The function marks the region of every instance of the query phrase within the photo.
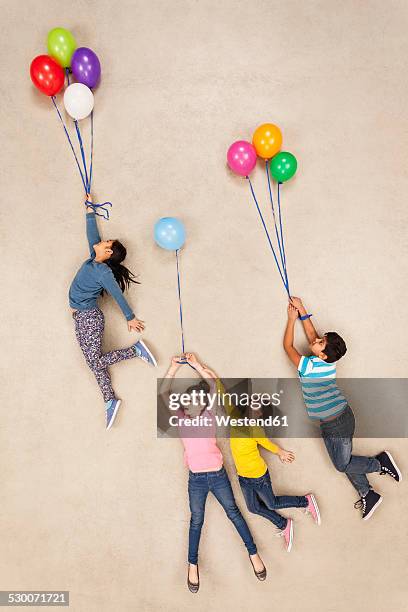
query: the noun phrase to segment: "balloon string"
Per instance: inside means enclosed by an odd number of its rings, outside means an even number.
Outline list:
[[[91,121],[91,138],[90,157],[90,161],[89,182],[89,193],[91,190],[92,181],[93,167],[93,152],[94,132],[93,115],[93,111],[92,109],[90,121]]]
[[[74,121],[80,145],[85,172],[87,184],[87,193],[91,192],[92,179],[93,167],[93,144],[94,140],[93,133],[93,110],[90,117],[91,125],[91,139],[90,154],[89,175],[89,179],[86,171],[86,166],[84,149],[78,122]],[[96,215],[101,217],[105,219],[105,220],[109,220],[110,216],[109,209],[108,207],[112,207],[112,203],[108,201],[101,203],[95,203],[87,201],[84,203],[93,210]],[[97,209],[101,209],[101,213],[98,212]]]
[[[286,257],[284,241],[284,237],[282,221],[281,209],[280,200],[280,187],[282,183],[278,182],[277,191],[278,207],[278,211],[280,230],[282,248],[284,269],[286,274],[288,292],[289,294],[289,285],[288,278],[286,270]]]
[[[59,109],[57,104],[55,96],[51,96],[51,99],[56,110],[61,123],[70,146],[76,162],[81,178],[85,191],[87,193],[87,185],[83,174],[73,145],[66,126]]]
[[[93,131],[91,131],[91,163],[90,166],[91,172],[89,180],[87,176],[85,178],[71,139],[67,128],[57,104],[55,96],[51,96],[51,99],[56,110],[76,162],[80,174],[84,189],[86,194],[90,192],[92,175],[93,139]],[[105,220],[109,220],[110,216],[109,210],[112,206],[112,202],[94,203],[87,200],[84,204],[91,208],[97,216],[104,218]],[[86,166],[84,156],[83,146],[81,146],[81,152],[83,155],[83,162],[86,171]],[[82,142],[79,130],[79,127],[77,133],[80,140],[80,146]],[[91,115],[91,130],[93,125],[93,115]],[[101,212],[97,212],[99,208]],[[74,121],[75,125],[78,122]],[[67,80],[68,78],[68,71],[67,73]]]
[[[249,176],[246,176],[249,183],[252,196],[258,212],[260,218],[266,235],[272,252],[274,257],[277,268],[280,275],[285,288],[289,298],[290,296],[289,289],[285,279],[283,275],[277,258],[276,253],[274,248],[260,208]]]
[[[67,82],[67,86],[71,85],[70,84],[69,74],[70,70],[68,66],[65,70],[66,74]]]
[[[181,333],[182,354],[184,355],[185,351],[184,335],[183,324],[183,316],[181,296],[181,285],[180,281],[179,260],[178,253],[178,249],[175,251],[176,255],[177,278],[178,288],[179,310]]]
[[[184,329],[183,326],[183,313],[181,295],[181,283],[180,279],[179,258],[179,249],[176,249],[175,253],[176,253],[177,280],[178,289],[179,309],[180,322],[181,334],[181,340],[183,360],[182,359],[181,363],[189,365],[192,369],[196,370],[196,368],[187,362],[184,357],[185,353]]]
[[[269,193],[271,205],[276,236],[278,244],[279,251],[282,267],[286,281],[287,286],[288,284],[288,278],[286,266],[286,260],[282,245],[283,238],[279,236],[279,234],[275,212],[270,177],[268,163],[267,159],[265,164]]]
[[[86,193],[89,193],[90,186],[88,177],[86,161],[83,143],[78,122],[75,118],[74,123],[80,148],[83,166],[84,173],[86,184]]]

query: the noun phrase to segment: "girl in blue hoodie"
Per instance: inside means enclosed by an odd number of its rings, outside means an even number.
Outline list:
[[[99,233],[90,195],[88,193],[87,200],[86,229],[90,256],[82,265],[73,279],[69,292],[69,302],[73,312],[76,336],[87,363],[93,372],[100,388],[105,402],[106,416],[106,429],[112,426],[121,402],[117,399],[113,390],[108,367],[122,360],[137,357],[150,364],[157,366],[155,358],[142,340],[127,348],[102,353],[102,343],[104,328],[104,316],[97,303],[104,290],[114,298],[127,321],[129,331],[144,331],[144,322],[136,318],[123,293],[133,283],[137,282],[132,274],[122,263],[126,256],[126,248],[117,240],[101,240]]]

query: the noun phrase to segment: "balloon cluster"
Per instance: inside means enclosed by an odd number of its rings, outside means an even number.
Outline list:
[[[254,169],[257,161],[257,157],[264,159],[269,165],[270,174],[275,181],[279,183],[285,182],[292,178],[296,172],[297,168],[297,161],[295,157],[292,153],[281,151],[282,141],[282,133],[278,126],[270,123],[266,123],[259,126],[253,134],[252,143],[242,140],[234,142],[229,148],[227,154],[227,162],[232,171],[240,176],[247,178]]]
[[[297,161],[293,153],[281,151],[282,143],[282,133],[278,126],[271,123],[266,123],[259,126],[253,134],[252,143],[243,140],[234,142],[229,148],[227,154],[227,162],[231,170],[238,175],[247,179],[252,197],[276,265],[278,271],[284,287],[290,298],[290,293],[281,208],[281,194],[280,189],[281,185],[293,177],[297,169]],[[268,228],[249,175],[255,168],[257,161],[257,156],[265,161],[265,168],[272,215],[276,239],[275,246]],[[277,182],[277,212],[275,208],[271,177]]]
[[[30,67],[30,76],[35,86],[47,96],[54,97],[63,89],[66,75],[67,79],[67,86],[64,93],[64,106],[70,116],[77,121],[85,118],[92,112],[94,105],[94,96],[92,90],[99,83],[101,72],[100,61],[95,53],[87,47],[77,47],[75,39],[71,32],[63,28],[55,28],[48,33],[47,41],[48,55],[43,54],[34,58]],[[73,75],[76,83],[69,84],[69,74]]]
[[[94,96],[92,90],[99,82],[101,74],[101,66],[97,55],[90,49],[86,47],[77,47],[75,39],[71,32],[63,28],[55,28],[49,32],[47,39],[48,55],[37,56],[32,62],[30,68],[30,76],[35,86],[43,93],[51,98],[52,103],[55,108],[76,163],[86,195],[91,193],[93,169],[94,115]],[[64,88],[65,78],[67,85],[63,98],[65,109],[73,121],[80,151],[80,162],[71,139],[68,128],[58,106],[56,96]],[[90,115],[90,157],[87,163],[79,122]],[[95,214],[109,220],[109,211],[112,206],[110,202],[97,203],[86,200],[85,204],[94,210]],[[70,84],[70,74],[76,81]]]

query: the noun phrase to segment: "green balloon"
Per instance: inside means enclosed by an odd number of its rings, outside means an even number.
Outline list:
[[[288,152],[280,152],[270,160],[270,171],[271,175],[276,182],[282,183],[287,181],[295,175],[297,168],[297,161],[294,155]]]
[[[72,56],[76,48],[76,42],[71,32],[63,28],[54,28],[48,33],[47,42],[48,52],[61,66],[65,68],[70,66]]]

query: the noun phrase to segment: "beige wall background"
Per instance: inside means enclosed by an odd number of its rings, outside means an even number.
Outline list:
[[[1,213],[3,395],[1,424],[0,589],[69,589],[74,612],[219,610],[356,611],[402,610],[407,596],[406,576],[408,499],[406,485],[372,477],[385,501],[372,520],[363,524],[354,508],[355,493],[344,477],[333,470],[319,440],[290,440],[298,460],[289,468],[268,457],[276,492],[316,492],[324,519],[320,529],[296,512],[295,545],[289,556],[266,520],[246,514],[269,572],[267,583],[257,583],[241,543],[214,499],[209,499],[201,550],[201,592],[194,598],[185,587],[188,513],[185,471],[180,442],[155,439],[155,385],[179,345],[175,264],[172,254],[160,250],[152,240],[153,223],[162,215],[180,216],[189,236],[181,257],[186,343],[223,376],[294,376],[281,347],[286,301],[245,182],[231,175],[224,164],[227,147],[237,138],[249,139],[257,124],[270,120],[282,127],[285,147],[298,155],[300,171],[283,192],[289,268],[293,293],[303,296],[322,329],[336,328],[348,339],[349,351],[338,372],[344,377],[405,377],[408,356],[406,326],[407,275],[406,204],[408,147],[406,62],[408,6],[404,1],[187,1],[1,1]],[[131,291],[130,301],[147,325],[145,337],[159,358],[157,371],[134,361],[115,366],[112,378],[123,405],[113,430],[105,432],[103,406],[96,383],[84,363],[74,335],[66,297],[70,281],[87,254],[80,179],[50,100],[35,91],[28,76],[31,58],[45,51],[46,32],[57,24],[72,30],[79,44],[94,48],[102,62],[103,80],[96,94],[94,197],[114,202],[112,220],[100,226],[105,237],[118,237],[129,247],[128,265],[140,274],[141,285]],[[121,312],[107,299],[102,304],[107,320],[106,349],[131,343]],[[405,468],[407,440],[356,440],[357,451],[371,453],[389,447]],[[264,176],[260,165],[253,178],[266,208]],[[241,509],[243,504],[227,448],[226,462]]]

